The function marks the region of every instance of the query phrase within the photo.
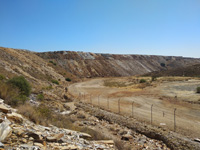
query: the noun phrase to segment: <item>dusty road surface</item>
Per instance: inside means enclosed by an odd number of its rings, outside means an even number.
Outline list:
[[[141,87],[141,84],[134,85],[133,80],[129,77],[125,78],[103,78],[93,79],[78,83],[72,84],[69,88],[69,93],[77,99],[87,103],[91,103],[92,105],[100,107],[107,110],[125,115],[136,118],[138,120],[164,128],[166,128],[191,137],[194,138],[200,138],[200,103],[198,103],[200,100],[200,95],[195,92],[196,87],[200,85],[200,80],[191,80],[169,81],[156,81],[147,85]],[[109,83],[108,86],[104,83]]]

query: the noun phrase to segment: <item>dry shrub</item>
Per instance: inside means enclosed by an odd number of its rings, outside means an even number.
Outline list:
[[[39,107],[35,107],[28,104],[24,104],[26,105],[20,105],[18,108],[18,112],[25,116],[26,117],[30,120],[37,124],[39,124],[47,126],[49,122],[48,119],[48,115],[50,115],[50,113],[49,109],[48,109],[41,105]]]
[[[122,140],[114,140],[115,145],[118,150],[131,150],[131,147],[124,144]]]
[[[25,105],[20,105],[18,108],[18,112],[23,115],[28,119],[37,124],[47,126],[51,124],[60,128],[65,128],[76,131],[83,132],[90,134],[92,136],[92,140],[106,140],[109,138],[107,138],[101,133],[86,127],[80,127],[73,124],[76,120],[73,120],[69,117],[71,116],[66,116],[59,114],[54,113],[52,110],[43,104],[42,104],[37,107],[33,106],[29,104],[23,104]]]
[[[14,86],[8,84],[4,82],[0,82],[0,98],[4,99],[6,101],[4,102],[10,105],[14,105],[17,103],[16,100],[17,102],[16,98],[19,94],[19,90],[15,87],[12,87]]]

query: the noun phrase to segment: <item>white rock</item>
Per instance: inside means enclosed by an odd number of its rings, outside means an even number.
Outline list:
[[[11,123],[6,117],[5,119],[0,125],[0,141],[4,141],[11,133],[12,132],[12,128],[9,126]]]

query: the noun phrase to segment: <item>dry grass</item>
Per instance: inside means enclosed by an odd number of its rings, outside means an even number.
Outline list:
[[[14,103],[14,106],[16,102],[17,103],[15,99],[19,94],[19,90],[15,87],[2,81],[0,81],[0,98],[4,99],[6,104],[13,105]]]
[[[37,124],[47,126],[51,124],[56,126],[60,128],[65,128],[76,131],[83,132],[90,134],[92,137],[91,141],[92,140],[107,140],[108,138],[104,136],[101,132],[96,131],[86,127],[80,127],[73,124],[73,123],[78,120],[71,119],[71,117],[69,116],[65,116],[58,114],[57,114],[54,112],[44,104],[42,104],[37,107],[31,106],[30,104],[26,104],[24,105],[20,105],[18,108],[18,112],[25,116],[27,118]]]
[[[115,141],[115,145],[118,150],[131,150],[131,147],[124,144],[122,140],[115,140],[114,143]]]

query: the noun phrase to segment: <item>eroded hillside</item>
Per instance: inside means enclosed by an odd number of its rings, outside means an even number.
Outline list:
[[[69,72],[77,76],[82,77],[94,77],[117,76],[124,76],[139,75],[147,73],[154,71],[167,70],[173,68],[181,67],[195,64],[200,63],[200,59],[169,56],[164,56],[142,55],[120,55],[104,54],[100,54],[80,52],[64,51],[54,52],[37,53],[37,55],[41,57],[50,61],[54,61],[65,69]]]

